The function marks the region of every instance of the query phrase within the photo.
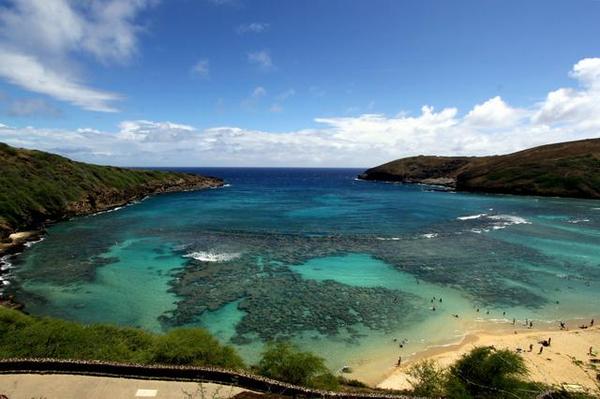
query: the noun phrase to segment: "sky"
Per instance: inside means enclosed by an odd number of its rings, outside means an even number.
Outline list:
[[[369,167],[408,155],[483,155],[507,153],[547,143],[600,137],[600,1],[596,0],[286,0],[0,0],[0,142],[53,152],[81,161],[126,166],[234,166]]]

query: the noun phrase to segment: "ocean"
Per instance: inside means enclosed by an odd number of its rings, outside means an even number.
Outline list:
[[[372,383],[384,378],[401,354],[404,359],[427,347],[455,342],[468,331],[493,326],[509,329],[524,328],[525,318],[539,326],[558,324],[558,320],[598,317],[600,300],[600,201],[447,192],[429,186],[393,184],[357,180],[360,169],[189,168],[176,170],[222,177],[228,183],[221,189],[159,195],[109,212],[77,218],[51,226],[45,239],[7,261],[12,264],[5,288],[33,314],[52,316],[84,322],[105,322],[138,327],[158,332],[181,326],[200,326],[208,329],[223,342],[234,345],[249,363],[256,361],[265,342],[285,338],[324,357],[334,370],[349,365],[358,377]]]

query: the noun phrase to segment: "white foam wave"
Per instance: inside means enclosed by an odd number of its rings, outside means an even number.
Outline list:
[[[484,213],[480,214],[459,217],[456,219],[463,221],[476,220],[480,220],[484,222],[488,221],[490,225],[470,229],[471,232],[479,234],[493,230],[498,230],[503,229],[509,226],[523,224],[531,224],[531,222],[524,218],[519,216],[506,214],[490,215]]]
[[[513,215],[491,215],[493,216],[488,216],[488,218],[495,221],[492,227],[494,230],[503,229],[507,227],[512,225],[527,224],[532,224],[528,220],[522,217],[517,216]]]
[[[425,233],[427,234],[423,234],[422,237],[429,239],[435,238],[438,237],[438,233]]]
[[[522,217],[517,216],[513,215],[506,215],[500,214],[502,215],[494,215],[487,217],[490,219],[499,221],[506,224],[532,224],[528,220]]]
[[[38,240],[25,242],[24,245],[27,248],[29,248],[34,245],[45,240],[45,237],[40,237]]]
[[[400,237],[376,237],[377,240],[386,241],[397,241],[401,239]]]
[[[577,219],[569,220],[566,222],[574,224],[590,222],[590,219],[584,218],[580,219]]]
[[[457,217],[457,220],[470,220],[479,219],[488,215],[484,213],[482,214],[471,215],[465,216]]]
[[[207,251],[197,251],[182,256],[186,258],[191,258],[199,261],[206,262],[226,262],[237,258],[242,254],[238,253],[218,253]]]
[[[6,271],[12,268],[12,264],[9,260],[11,256],[12,255],[7,255],[0,258],[0,271]]]

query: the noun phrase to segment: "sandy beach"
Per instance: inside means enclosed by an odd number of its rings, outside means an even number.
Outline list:
[[[530,330],[518,329],[514,331],[485,331],[468,334],[459,344],[442,347],[432,348],[417,354],[391,372],[387,378],[377,385],[379,388],[392,389],[411,389],[410,378],[407,373],[408,369],[414,364],[425,359],[435,360],[441,367],[449,366],[476,346],[493,346],[499,349],[508,349],[515,352],[520,348],[529,371],[529,377],[532,381],[561,386],[565,384],[571,384],[570,388],[574,390],[582,389],[595,393],[600,393],[600,381],[597,376],[600,371],[600,363],[593,363],[594,359],[600,360],[600,328],[596,325],[586,329],[581,329],[573,322],[567,330],[554,329],[544,330]],[[551,345],[543,348],[543,352],[540,354],[541,341],[551,339]],[[594,355],[590,356],[588,352],[592,346]],[[533,350],[529,352],[529,345],[533,344]]]

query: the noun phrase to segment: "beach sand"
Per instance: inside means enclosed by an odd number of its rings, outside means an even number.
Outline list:
[[[504,331],[499,332],[487,331],[469,334],[459,344],[442,347],[432,348],[412,356],[408,361],[397,368],[383,381],[378,384],[378,388],[393,389],[411,389],[407,372],[410,367],[417,362],[426,359],[435,360],[441,367],[449,366],[476,346],[493,346],[499,349],[508,349],[515,352],[520,347],[529,371],[528,377],[531,381],[560,386],[564,384],[575,384],[591,393],[600,393],[600,380],[597,380],[597,375],[600,371],[600,363],[594,364],[590,359],[600,359],[600,329],[597,325],[591,328],[583,329],[577,328],[574,323],[568,330],[529,330],[519,329],[510,332]],[[551,338],[551,346],[544,348],[542,354],[538,354],[541,345],[537,342]],[[588,352],[591,345],[597,356],[589,356]],[[533,344],[533,351],[529,352],[529,344]],[[571,389],[578,390],[576,386]]]

